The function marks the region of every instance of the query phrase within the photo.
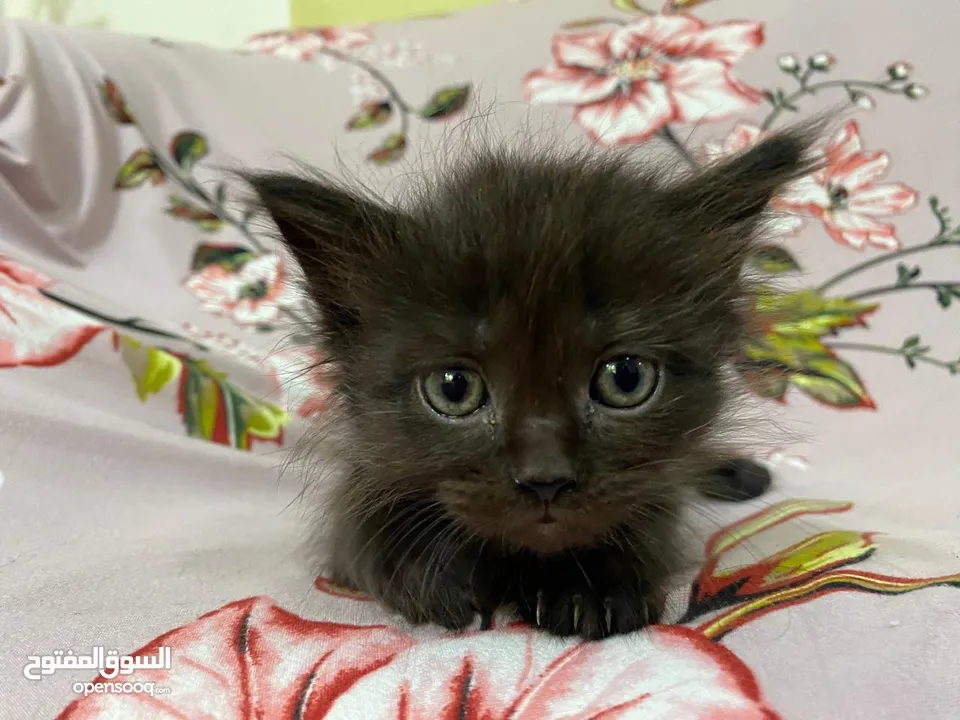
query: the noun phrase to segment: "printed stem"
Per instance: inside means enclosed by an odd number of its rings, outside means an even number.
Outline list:
[[[834,80],[811,84],[807,83],[812,72],[808,71],[801,75],[795,76],[800,84],[800,89],[784,98],[780,105],[774,108],[760,126],[762,131],[768,131],[779,117],[789,106],[794,105],[796,101],[807,95],[815,95],[819,90],[841,87],[847,90],[858,90],[871,89],[892,94],[900,94],[902,90],[894,85],[894,81],[884,81]]]
[[[915,289],[929,289],[936,290],[942,287],[952,287],[953,283],[919,282],[915,282],[904,285],[894,285],[877,287],[843,296],[848,300],[859,300],[875,296]]]
[[[371,76],[385,88],[394,104],[405,113],[412,113],[413,109],[403,98],[394,84],[379,70],[367,62],[349,54],[330,48],[318,48],[317,53],[323,54],[359,68]]]
[[[928,205],[938,222],[938,233],[930,243],[943,243],[950,230],[950,224],[947,214],[947,210],[940,204],[939,199],[935,196],[931,196],[928,201]]]
[[[358,68],[364,71],[380,84],[386,90],[391,101],[399,113],[401,125],[400,132],[405,136],[409,134],[409,116],[416,111],[403,97],[398,89],[387,76],[375,67],[367,62],[349,54],[330,48],[319,48],[317,52]]]
[[[935,241],[930,241],[922,244],[879,255],[849,268],[831,277],[816,288],[819,293],[823,293],[830,288],[851,277],[855,276],[863,271],[897,258],[900,258],[925,251],[937,245]]]
[[[663,140],[672,146],[684,159],[693,169],[700,168],[700,164],[687,147],[676,135],[668,125],[665,125],[657,131],[657,135]]]
[[[239,231],[258,254],[264,254],[268,251],[249,229],[245,223],[230,215],[200,184],[195,182],[192,178],[188,178],[190,188],[196,196],[208,205],[209,209],[224,221]]]
[[[945,245],[954,245],[959,244],[948,236],[957,229],[951,228],[946,213],[946,209],[942,207],[936,197],[932,196],[929,200],[928,204],[938,223],[938,231],[931,239],[924,243],[877,256],[853,266],[833,276],[818,286],[816,290],[821,294],[841,282],[866,270],[884,263],[890,260],[900,258]]]
[[[73,302],[49,290],[37,288],[41,295],[54,302],[107,325],[111,325],[153,336],[166,338],[192,345],[197,349],[204,352],[208,351],[207,347],[191,339],[181,335],[142,324],[141,319],[135,317],[123,319],[109,316]]]
[[[871,352],[905,358],[910,357],[914,362],[923,363],[947,370],[952,373],[956,373],[958,363],[949,362],[929,357],[924,354],[912,354],[908,351],[901,348],[863,343],[837,342],[828,344],[829,348],[837,350],[845,350]]]
[[[239,231],[258,254],[264,254],[268,251],[255,237],[244,223],[238,220],[229,213],[191,176],[181,171],[179,167],[169,161],[165,154],[156,148],[150,147],[159,168],[167,178],[176,183],[180,188],[207,205],[209,210],[222,220]]]
[[[239,231],[258,254],[264,254],[268,251],[256,238],[244,222],[238,220],[227,212],[194,178],[184,173],[156,149],[152,148],[153,153],[162,172],[180,186],[183,190],[207,204],[210,210],[227,223]],[[291,320],[302,326],[307,324],[305,319],[294,309],[288,306],[280,306],[280,311]]]

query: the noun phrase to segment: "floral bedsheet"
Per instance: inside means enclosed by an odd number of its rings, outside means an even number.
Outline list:
[[[658,7],[638,0],[529,0],[398,25],[263,32],[233,53],[149,38],[8,21],[0,26],[0,393],[0,718],[564,718],[855,719],[960,717],[960,455],[955,444],[960,382],[960,227],[947,206],[959,203],[956,80],[949,54],[960,8],[947,0],[927,0],[924,13],[897,0],[767,3],[756,0],[674,0]],[[560,127],[567,141],[676,153],[680,162],[705,163],[747,147],[763,134],[824,109],[841,112],[822,148],[824,169],[792,186],[774,202],[782,214],[753,260],[758,270],[784,283],[757,299],[761,326],[736,367],[754,396],[752,448],[775,471],[776,489],[750,506],[701,503],[685,517],[694,564],[675,581],[664,626],[595,644],[547,638],[506,617],[460,636],[406,625],[367,600],[308,573],[299,551],[305,512],[286,452],[325,405],[324,378],[310,369],[317,358],[296,328],[305,311],[290,287],[294,272],[228,170],[236,166],[286,167],[292,156],[328,170],[343,169],[388,192],[405,172],[424,167],[451,131],[479,115],[503,129]]]

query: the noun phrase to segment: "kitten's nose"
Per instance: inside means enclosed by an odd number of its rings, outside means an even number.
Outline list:
[[[572,490],[575,485],[573,478],[563,477],[531,477],[527,478],[517,478],[515,482],[520,490],[535,493],[542,503],[552,503],[561,492]]]
[[[561,492],[571,490],[575,485],[576,473],[573,460],[575,433],[570,419],[559,415],[533,415],[523,418],[517,427],[513,439],[513,477],[519,490],[526,493],[533,493],[544,503],[553,503]]]

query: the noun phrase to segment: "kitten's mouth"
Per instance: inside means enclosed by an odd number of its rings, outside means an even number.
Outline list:
[[[538,519],[537,523],[540,525],[547,525],[552,524],[557,522],[557,518],[552,515],[550,511],[549,503],[544,503],[543,510],[543,515]]]
[[[517,546],[537,553],[550,554],[563,551],[569,547],[590,545],[597,537],[599,528],[566,509],[549,504],[543,504],[538,509],[532,508],[511,518],[502,536]]]
[[[575,504],[571,507],[565,503],[541,502],[537,503],[523,502],[511,507],[501,505],[485,507],[483,513],[456,506],[451,508],[451,514],[466,528],[487,539],[506,544],[511,547],[545,555],[560,552],[572,547],[590,547],[609,530],[611,523],[617,520],[608,513],[598,512],[589,508],[583,508]]]

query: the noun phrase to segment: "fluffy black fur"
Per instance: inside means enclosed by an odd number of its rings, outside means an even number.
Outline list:
[[[332,547],[328,558],[336,581],[366,591],[410,620],[460,629],[504,604],[515,605],[522,617],[553,633],[598,638],[640,628],[661,618],[666,580],[677,564],[677,516],[685,492],[723,459],[715,434],[727,394],[723,371],[743,340],[751,290],[742,272],[770,198],[785,184],[807,173],[811,132],[799,129],[772,137],[733,159],[672,183],[622,154],[490,151],[456,165],[399,208],[324,181],[283,173],[252,174],[248,178],[299,264],[320,314],[316,340],[328,359],[335,400],[325,422],[326,449],[315,461],[334,466],[326,510]],[[483,404],[464,417],[448,417],[432,409],[424,383],[450,368],[484,387]],[[633,368],[658,382],[649,399],[630,410],[611,408],[598,398],[597,379],[611,368]]]

